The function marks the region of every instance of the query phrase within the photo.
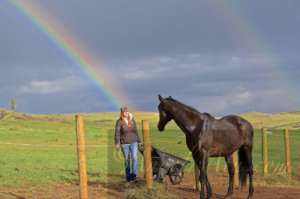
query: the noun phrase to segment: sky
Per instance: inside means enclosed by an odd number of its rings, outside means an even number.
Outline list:
[[[45,15],[51,16],[73,36],[87,51],[110,75],[109,79],[113,80],[128,98],[130,103],[137,111],[157,111],[158,101],[157,95],[170,96],[196,108],[201,112],[208,112],[215,115],[233,114],[254,111],[267,112],[300,111],[300,97],[299,92],[300,78],[300,25],[300,1],[290,0],[254,0],[250,1],[228,0],[181,0],[145,1],[137,0],[107,1],[91,0],[87,1],[75,0],[26,0],[30,4],[37,5],[44,10]],[[113,104],[102,88],[96,85],[86,73],[46,34],[12,4],[10,0],[1,0],[0,8],[0,107],[7,108],[10,99],[14,98],[17,102],[17,111],[32,113],[59,113],[117,111],[119,107]]]

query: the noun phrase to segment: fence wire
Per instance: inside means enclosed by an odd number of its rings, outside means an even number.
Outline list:
[[[286,169],[285,162],[284,139],[284,130],[272,130],[268,129],[267,132],[268,141],[269,163],[269,167],[270,173],[275,174],[284,174]],[[300,135],[299,131],[291,130],[289,134],[289,139],[290,141],[292,170],[294,175],[298,175],[300,166],[300,157],[299,153],[300,139]],[[0,146],[7,146],[35,148],[52,148],[61,149],[59,148],[75,149],[73,154],[64,154],[67,155],[73,156],[76,161],[76,155],[75,151],[77,146],[75,142],[68,144],[56,144],[34,143],[24,143],[10,142],[0,141]],[[180,153],[180,157],[190,160],[192,160],[191,154],[186,147],[185,140],[172,140],[168,141],[164,140],[159,140],[156,138],[152,144],[157,147],[161,150],[169,150],[165,152],[172,153],[171,148],[175,146],[180,147],[187,152]],[[93,155],[87,160],[90,168],[97,168],[101,163],[100,159],[104,159],[108,161],[106,166],[110,168],[109,164],[116,164],[116,162],[122,162],[123,158],[122,154],[119,150],[119,152],[109,152],[106,157],[102,157]],[[254,138],[253,159],[254,165],[254,169],[258,172],[262,172],[262,145],[261,138],[262,138],[260,130],[256,130]],[[209,163],[210,167],[215,169],[217,171],[227,172],[227,168],[225,162],[223,158],[210,158]],[[116,151],[113,148],[116,146],[110,141],[106,144],[101,143],[97,144],[87,144],[86,147],[90,153],[90,149],[101,149],[106,148],[112,151]],[[187,167],[187,171],[193,172],[193,164],[191,164]],[[43,169],[57,170],[57,167],[50,168],[45,168]],[[56,161],[56,157],[53,157],[52,161]],[[112,140],[112,137],[109,137],[108,140]],[[139,163],[143,166],[142,162]]]

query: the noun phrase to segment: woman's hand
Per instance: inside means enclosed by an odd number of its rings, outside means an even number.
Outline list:
[[[115,146],[116,150],[119,150],[120,148],[120,144],[116,144]]]

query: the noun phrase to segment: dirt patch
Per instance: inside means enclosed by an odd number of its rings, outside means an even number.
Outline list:
[[[0,199],[26,199],[24,197],[16,195],[17,194],[11,193],[7,193],[3,192],[5,193],[0,193]]]
[[[79,199],[79,188],[78,184],[48,184],[50,185],[32,187],[26,186],[20,188],[4,187],[0,187],[0,199],[9,199],[13,198],[22,199]],[[106,198],[109,199],[124,198],[130,192],[139,191],[137,190],[145,189],[145,182],[141,179],[134,183],[126,183],[121,176],[116,176],[112,181],[106,182],[95,181],[89,183],[89,193],[90,199],[102,199]],[[260,186],[256,185],[255,188],[254,199],[300,199],[300,187],[284,187]],[[165,184],[160,185],[170,196],[174,195],[179,199],[199,199],[199,193],[194,190],[194,183],[193,176],[186,176],[181,185],[172,186],[167,180]],[[226,193],[227,187],[227,178],[218,176],[219,177],[211,177],[210,179],[213,191],[213,195],[212,199],[223,199]],[[243,199],[247,197],[247,189],[243,190],[236,189],[234,194],[231,199]]]
[[[255,192],[253,198],[258,199],[300,199],[300,187],[295,187],[295,188],[280,186],[282,187],[276,186],[278,187],[255,185]],[[180,199],[199,198],[199,193],[194,190],[194,184],[192,176],[188,176],[181,185],[175,186],[171,186],[170,191],[177,194],[175,195],[180,195]],[[219,176],[217,177],[211,177],[210,180],[212,187],[213,191],[213,195],[212,199],[223,199],[226,194],[228,185],[226,176]],[[248,189],[240,190],[239,188],[235,188],[234,193],[231,199],[243,199],[247,198],[248,193]]]

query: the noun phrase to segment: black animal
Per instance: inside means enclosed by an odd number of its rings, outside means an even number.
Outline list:
[[[186,143],[192,154],[194,160],[200,170],[200,174],[199,179],[201,184],[200,199],[205,199],[205,187],[207,194],[207,198],[210,199],[212,195],[212,190],[207,175],[208,157],[224,157],[227,164],[229,176],[229,182],[228,191],[225,197],[228,197],[233,194],[234,167],[232,155],[238,149],[239,169],[239,176],[240,184],[242,187],[246,184],[247,176],[249,174],[249,190],[248,199],[252,197],[254,192],[253,183],[252,147],[253,141],[253,127],[248,121],[238,116],[232,115],[226,116],[220,119],[216,119],[207,113],[202,113],[193,108],[186,105],[172,98],[173,97],[164,98],[159,95],[159,99],[160,103],[158,107],[159,115],[158,130],[163,131],[167,123],[173,119],[175,122],[186,135]]]

